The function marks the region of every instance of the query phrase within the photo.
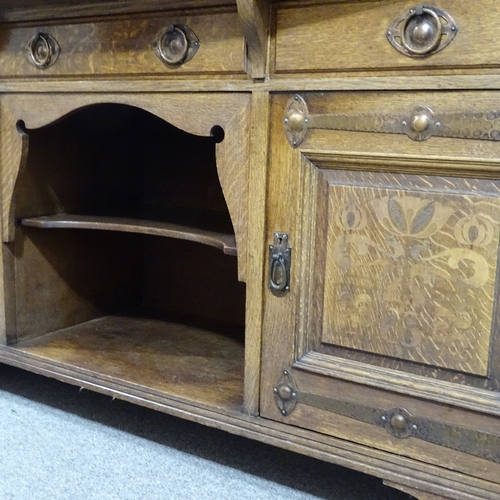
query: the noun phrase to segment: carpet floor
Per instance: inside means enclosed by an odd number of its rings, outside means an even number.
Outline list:
[[[171,500],[311,500],[320,499],[343,500],[410,500],[409,496],[385,486],[376,478],[200,425],[84,390],[8,366],[0,364],[0,500],[7,500]]]

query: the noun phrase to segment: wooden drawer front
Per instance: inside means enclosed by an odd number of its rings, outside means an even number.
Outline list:
[[[387,36],[392,22],[418,4],[413,0],[360,2],[351,0],[340,4],[330,4],[298,8],[283,8],[276,12],[275,73],[372,71],[459,68],[474,68],[497,67],[499,42],[495,34],[500,13],[500,4],[493,0],[475,1],[473,10],[468,0],[441,0],[426,3],[448,13],[457,24],[456,35],[450,44],[441,51],[422,57],[409,57],[398,52],[389,42]]]
[[[198,74],[222,75],[227,74],[244,74],[244,38],[236,12],[220,12],[197,15],[150,17],[80,24],[70,24],[12,29],[1,33],[0,67],[1,77],[9,78],[16,77],[87,76],[136,75],[154,75],[171,77]],[[195,33],[200,43],[198,50],[192,59],[178,66],[166,66],[157,56],[151,46],[162,30],[174,24],[187,26]],[[60,55],[54,64],[44,69],[37,69],[28,59],[25,54],[27,44],[38,33],[44,33],[54,38],[60,46]]]

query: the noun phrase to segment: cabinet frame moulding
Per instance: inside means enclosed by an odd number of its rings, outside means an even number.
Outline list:
[[[232,79],[216,80],[212,78],[195,78],[184,77],[167,81],[162,77],[148,77],[148,79],[141,79],[134,76],[113,80],[108,78],[90,79],[71,79],[45,80],[42,87],[37,80],[24,79],[12,80],[0,79],[0,93],[28,93],[39,94],[56,92],[61,93],[141,92],[150,93],[158,93],[159,89],[163,93],[190,92],[249,92],[256,91],[279,92],[345,91],[378,90],[464,90],[500,90],[498,78],[495,74],[470,74],[468,75],[384,76],[350,77],[343,76],[316,78],[292,77],[252,81],[248,79]]]
[[[265,77],[267,69],[268,39],[270,12],[270,0],[236,0],[240,20],[243,25],[245,34],[247,63],[247,71],[252,78],[261,79]]]

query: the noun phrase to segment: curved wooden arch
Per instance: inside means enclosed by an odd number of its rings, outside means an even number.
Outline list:
[[[27,129],[37,129],[55,122],[84,107],[101,104],[121,104],[139,108],[160,118],[179,129],[197,136],[209,136],[213,126],[221,126],[225,133],[225,139],[216,146],[217,171],[234,229],[238,252],[238,272],[240,281],[245,279],[246,259],[247,184],[249,156],[248,145],[248,134],[250,102],[250,94],[167,94],[153,93],[151,94],[73,94],[45,95],[7,95],[2,98],[2,237],[4,242],[12,242],[15,232],[15,198],[17,179],[26,165],[28,152],[28,136],[19,133],[17,125],[21,120]]]

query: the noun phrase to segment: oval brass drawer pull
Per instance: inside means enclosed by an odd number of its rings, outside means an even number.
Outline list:
[[[455,21],[447,12],[432,6],[421,5],[412,8],[396,18],[391,24],[387,31],[386,35],[388,40],[394,48],[404,55],[412,57],[418,57],[427,56],[439,52],[449,45],[458,32],[458,27]]]
[[[200,45],[199,39],[191,29],[185,25],[175,24],[167,27],[158,34],[152,45],[152,47],[159,59],[166,65],[172,67],[179,66],[185,63],[194,57]]]
[[[25,54],[29,62],[39,69],[45,69],[53,65],[58,59],[60,52],[60,47],[55,38],[48,34],[39,32],[29,40],[26,46]]]

